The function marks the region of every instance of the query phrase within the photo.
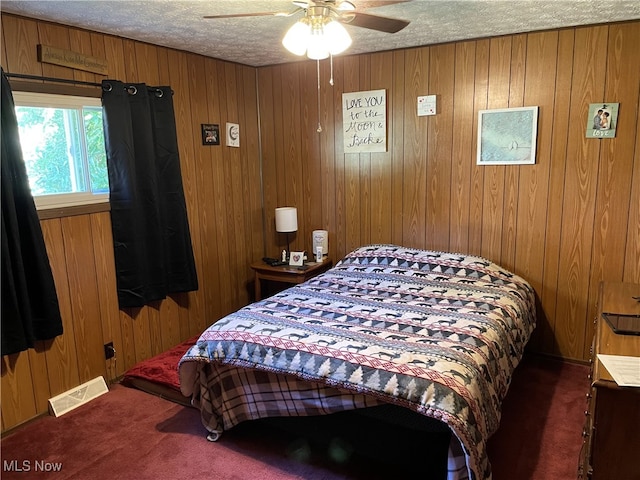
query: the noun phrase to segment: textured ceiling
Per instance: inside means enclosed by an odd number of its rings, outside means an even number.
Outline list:
[[[287,52],[280,42],[285,31],[301,14],[290,17],[267,16],[218,19],[204,19],[204,15],[213,15],[276,11],[290,11],[295,8],[289,0],[195,0],[191,1],[169,0],[137,1],[112,0],[72,1],[1,0],[0,6],[1,11],[55,22],[174,48],[252,66],[261,66],[296,61],[302,59]],[[511,0],[507,1],[487,0],[414,0],[404,3],[366,10],[371,14],[410,20],[412,24],[394,35],[352,26],[346,26],[353,39],[353,44],[345,54],[355,54],[554,28],[640,19],[640,0]],[[366,1],[351,0],[357,5]]]

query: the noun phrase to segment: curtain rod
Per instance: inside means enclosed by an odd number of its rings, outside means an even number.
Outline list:
[[[26,74],[18,74],[5,72],[5,76],[8,78],[10,77],[22,79],[28,79],[62,83],[89,86],[102,88],[104,84],[99,83],[57,78],[51,77],[44,77]],[[162,97],[163,92],[162,89],[155,87],[148,87],[149,91],[154,92],[158,97]],[[133,85],[124,87],[128,92],[134,96],[137,92],[137,88]],[[171,94],[173,95],[173,90],[171,90]]]
[[[39,80],[52,82],[72,84],[90,86],[98,87],[102,87],[101,83],[90,82],[50,77],[46,77],[26,74],[21,74],[11,73],[5,72],[5,76],[9,78],[14,78],[35,80]]]

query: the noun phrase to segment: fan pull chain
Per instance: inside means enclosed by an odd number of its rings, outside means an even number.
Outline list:
[[[316,60],[317,64],[317,97],[318,117],[318,121],[317,132],[320,133],[322,132],[322,128],[320,120],[321,115],[320,110],[320,64],[319,60]]]
[[[332,87],[334,85],[333,72],[333,56],[334,55],[330,54],[330,80],[329,82]]]

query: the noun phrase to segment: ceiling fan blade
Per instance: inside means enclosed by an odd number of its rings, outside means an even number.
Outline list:
[[[274,16],[278,14],[278,12],[259,12],[255,13],[246,13],[234,14],[212,15],[207,15],[202,18],[209,19],[227,18],[246,17],[269,16]]]
[[[356,2],[356,6],[357,10],[369,9],[392,5],[400,3],[406,3],[412,0],[358,0],[360,1],[354,0]]]
[[[406,27],[410,22],[408,21],[379,16],[358,12],[350,12],[343,17],[343,22],[355,26],[390,33],[395,33]]]
[[[209,19],[234,18],[248,17],[271,16],[281,16],[288,17],[293,15],[297,13],[303,9],[297,8],[290,12],[266,12],[244,13],[233,14],[211,15],[205,16],[202,18]]]

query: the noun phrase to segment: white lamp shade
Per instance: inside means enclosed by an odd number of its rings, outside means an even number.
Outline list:
[[[333,20],[324,25],[324,36],[326,43],[326,47],[332,55],[336,55],[345,51],[351,44],[352,40],[349,34],[342,24]]]
[[[297,231],[298,226],[297,221],[297,211],[296,207],[280,207],[275,209],[275,216],[276,232],[293,232]]]
[[[321,60],[329,57],[329,55],[336,55],[345,51],[351,45],[352,40],[349,34],[342,24],[326,17],[304,17],[289,28],[282,41],[283,46],[289,51],[294,54],[300,56],[306,53],[308,58],[315,60]]]
[[[321,60],[329,57],[328,43],[322,29],[312,29],[311,33],[308,38],[307,51],[307,58],[315,60]]]
[[[295,23],[287,32],[282,41],[283,46],[289,51],[294,54],[300,56],[304,55],[307,49],[308,41],[311,34],[311,27],[309,23],[301,20]]]

